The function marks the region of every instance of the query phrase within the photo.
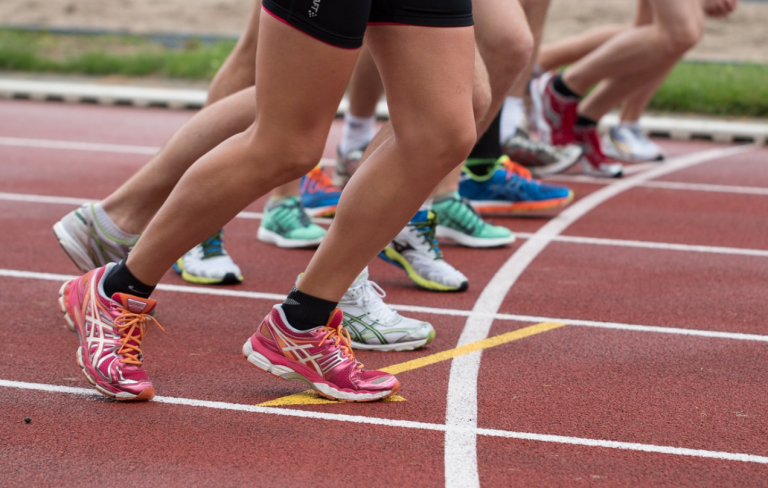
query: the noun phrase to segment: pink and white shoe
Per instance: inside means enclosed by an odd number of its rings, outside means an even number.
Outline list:
[[[68,329],[78,334],[80,343],[77,353],[77,361],[87,379],[101,394],[122,401],[144,401],[153,399],[155,390],[145,371],[141,368],[143,361],[141,346],[150,320],[161,326],[150,314],[156,306],[156,301],[116,292],[111,299],[106,296],[103,287],[103,279],[115,264],[111,263],[95,269],[76,279],[64,283],[60,290],[58,303]]]
[[[574,136],[573,127],[577,118],[578,98],[565,97],[557,93],[553,87],[553,79],[557,73],[553,71],[545,74],[531,81],[530,88],[531,97],[539,140],[544,143],[556,146],[564,146],[574,142]]]
[[[282,379],[304,381],[321,396],[345,402],[363,402],[380,400],[395,394],[399,388],[399,382],[393,375],[379,371],[367,371],[355,358],[350,346],[350,335],[342,325],[343,312],[337,308],[331,315],[326,326],[308,331],[295,330],[288,322],[280,305],[275,305],[259,326],[258,331],[243,345],[243,355],[253,365]]]

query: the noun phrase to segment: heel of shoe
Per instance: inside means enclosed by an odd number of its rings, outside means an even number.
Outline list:
[[[72,280],[71,280],[64,283],[60,289],[59,292],[58,304],[60,312],[63,314],[65,323],[65,328],[72,332],[76,331],[74,322],[69,313],[68,308],[68,295]]]

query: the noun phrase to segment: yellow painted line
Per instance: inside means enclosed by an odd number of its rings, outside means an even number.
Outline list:
[[[567,324],[561,323],[544,322],[492,337],[463,346],[387,367],[379,370],[392,374],[396,374],[420,368],[477,351],[486,349],[504,344],[565,326]],[[336,401],[323,398],[318,395],[312,390],[307,390],[303,392],[286,396],[259,404],[257,406],[275,406],[298,405],[329,404],[340,403]],[[395,395],[383,401],[406,401],[403,397]]]

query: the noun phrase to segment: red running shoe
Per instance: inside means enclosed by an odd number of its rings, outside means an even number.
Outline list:
[[[243,345],[243,355],[253,365],[259,369],[286,380],[301,380],[324,397],[345,402],[363,402],[380,400],[395,394],[399,388],[399,382],[393,375],[379,371],[367,371],[356,359],[350,347],[350,335],[342,325],[343,312],[337,308],[331,315],[326,326],[308,331],[297,330],[288,323],[280,305],[275,305],[249,340]]]
[[[542,142],[556,146],[563,146],[575,142],[573,128],[577,118],[578,98],[565,97],[557,93],[553,87],[553,79],[557,73],[553,71],[546,73],[532,81],[530,87],[531,96],[539,139]]]
[[[600,138],[595,127],[574,127],[574,133],[576,142],[582,146],[584,153],[581,162],[585,174],[593,176],[609,178],[617,178],[623,176],[623,165],[607,157],[603,152],[601,146]]]

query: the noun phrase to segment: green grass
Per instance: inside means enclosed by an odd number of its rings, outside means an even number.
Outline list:
[[[768,65],[746,64],[723,64],[684,62],[677,65],[656,95],[649,109],[674,112],[685,112],[729,116],[768,117]]]
[[[234,41],[224,41],[206,45],[196,41],[186,42],[182,48],[167,47],[141,37],[119,36],[65,35],[7,30],[0,30],[0,70],[35,72],[48,72],[90,75],[156,76],[173,78],[196,79],[211,79],[234,46]]]
[[[117,75],[138,77],[151,76],[200,80],[208,80],[215,74],[234,45],[234,40],[207,44],[192,40],[177,48],[168,47],[139,36],[70,35],[12,30],[0,30],[0,70],[34,72],[47,72],[89,75]],[[676,67],[652,101],[650,109],[660,111],[735,116],[768,117],[768,65],[744,64],[726,64],[683,62]]]

